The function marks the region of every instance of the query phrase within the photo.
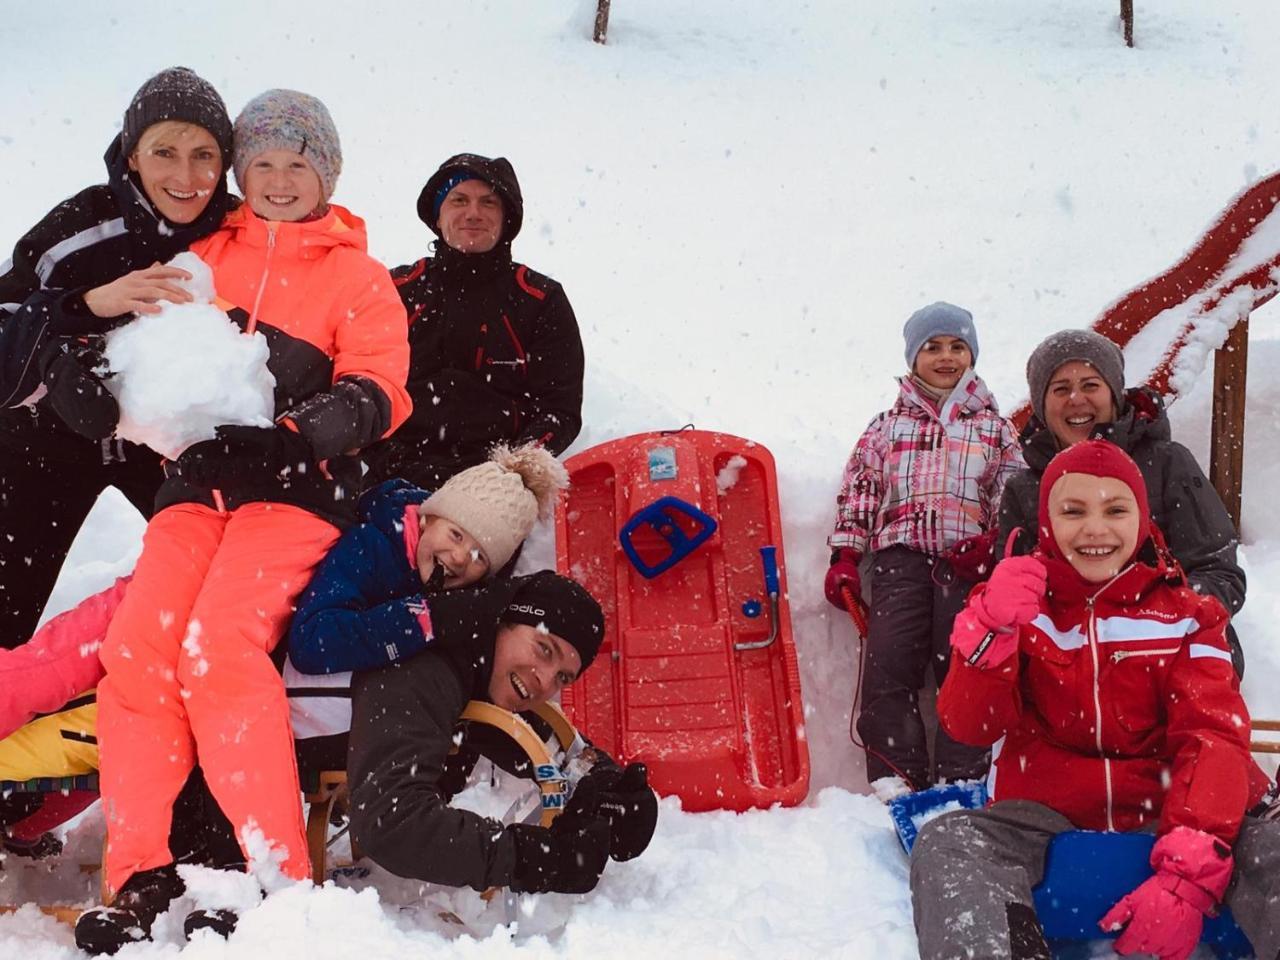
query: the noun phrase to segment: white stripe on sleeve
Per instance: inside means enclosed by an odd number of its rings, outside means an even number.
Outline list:
[[[61,260],[74,253],[101,241],[127,233],[127,228],[122,216],[111,220],[105,221],[70,236],[51,247],[42,255],[36,266],[35,271],[42,285],[46,285],[51,274]]]
[[[1232,659],[1231,655],[1228,651],[1210,645],[1198,643],[1193,643],[1189,645],[1189,658],[1216,658],[1231,663]]]

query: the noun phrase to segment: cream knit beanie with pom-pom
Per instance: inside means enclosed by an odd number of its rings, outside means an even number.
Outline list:
[[[456,474],[419,507],[420,514],[439,516],[456,524],[477,540],[489,564],[490,572],[495,573],[505,565],[531,531],[536,521],[551,515],[560,492],[569,485],[566,468],[542,446],[530,444],[514,449],[502,444],[494,448],[489,460]]]

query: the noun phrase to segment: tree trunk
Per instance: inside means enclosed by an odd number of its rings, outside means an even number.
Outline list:
[[[1121,20],[1124,38],[1127,47],[1132,48],[1134,45],[1134,11],[1133,0],[1121,0],[1120,4],[1121,12]],[[607,4],[607,0],[600,1]]]
[[[610,6],[610,0],[597,0],[597,10],[595,20],[593,36],[594,41],[601,44],[605,44]],[[1131,2],[1131,0],[1125,0],[1125,2]]]

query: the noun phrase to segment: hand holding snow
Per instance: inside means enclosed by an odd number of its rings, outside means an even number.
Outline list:
[[[194,296],[193,302],[181,304],[162,302],[160,313],[138,317],[108,335],[104,355],[112,375],[106,382],[121,406],[117,436],[147,446],[172,460],[194,442],[213,438],[217,426],[225,424],[271,426],[274,412],[274,378],[267,367],[268,345],[262,334],[245,335],[213,302],[214,286],[210,269],[195,253],[182,252],[169,263],[192,273],[191,281],[176,281]]]

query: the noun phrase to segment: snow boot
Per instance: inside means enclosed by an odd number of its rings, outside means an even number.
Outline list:
[[[111,906],[92,909],[81,915],[75,926],[76,945],[91,955],[107,955],[116,953],[124,945],[150,938],[151,928],[156,918],[166,910],[172,901],[184,892],[185,887],[172,864],[162,867],[135,873],[123,886]]]
[[[225,939],[233,933],[238,923],[239,916],[236,912],[226,909],[199,909],[189,913],[184,922],[184,932],[189,941],[198,930],[210,930]]]
[[[20,839],[12,836],[0,837],[0,848],[6,853],[33,860],[42,860],[58,856],[62,852],[63,846],[62,842],[51,833],[46,832],[31,840]]]

